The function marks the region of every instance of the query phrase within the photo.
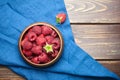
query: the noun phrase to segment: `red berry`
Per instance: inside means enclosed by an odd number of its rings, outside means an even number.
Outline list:
[[[36,43],[36,42],[31,43],[33,44],[33,47],[38,45]]]
[[[23,54],[26,56],[31,56],[32,54],[33,53],[29,50],[23,50]]]
[[[53,41],[54,37],[50,36],[46,36],[45,39],[46,37],[47,43],[51,43]]]
[[[52,52],[52,57],[54,58],[58,55],[58,51],[56,49],[53,54]]]
[[[32,32],[28,32],[27,36],[29,40],[30,41],[34,41],[37,37],[36,33]]]
[[[56,37],[57,35],[58,34],[54,31],[53,30],[51,36]]]
[[[52,42],[54,50],[55,49],[59,49],[60,47],[60,39],[59,38],[55,38]]]
[[[42,34],[38,36],[44,38],[44,35]]]
[[[22,48],[26,50],[30,50],[32,47],[32,43],[30,42],[25,38],[26,39],[23,39],[22,43],[21,41]]]
[[[34,56],[27,56],[27,59],[31,60]]]
[[[40,63],[40,61],[38,57],[35,57],[31,59],[32,62],[38,64]]]
[[[49,61],[49,59],[46,53],[42,53],[42,54],[38,56],[40,61],[40,62],[45,63]]]
[[[46,26],[42,26],[42,34],[44,35],[48,35],[52,33],[52,29],[50,27]]]
[[[42,53],[42,47],[40,46],[35,46],[31,49],[32,53],[35,53],[33,54],[38,55]]]
[[[46,43],[46,39],[44,37],[38,36],[40,37],[37,37],[36,41],[37,45],[41,45],[42,46]]]
[[[42,34],[41,33],[41,27],[39,26],[33,26],[32,31],[36,33],[38,35]]]
[[[23,38],[23,39],[28,40],[28,37],[26,33]]]
[[[56,17],[56,22],[61,24],[61,23],[65,22],[66,18],[66,14],[64,13],[59,13]]]

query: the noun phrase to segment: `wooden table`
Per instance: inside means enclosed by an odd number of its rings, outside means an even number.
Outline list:
[[[91,56],[102,64],[110,70],[114,72],[118,75],[120,76],[120,0],[65,0],[65,2],[68,12],[72,28],[75,39],[77,44],[83,49],[91,55]],[[9,69],[3,66],[0,66],[0,80],[24,80],[23,78],[9,70]]]

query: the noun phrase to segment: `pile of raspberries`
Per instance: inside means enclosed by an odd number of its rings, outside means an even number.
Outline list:
[[[51,28],[50,26],[42,25],[37,25],[33,26],[25,32],[25,33],[22,39],[21,44],[23,54],[25,55],[27,59],[28,59],[32,62],[36,64],[42,64],[47,63],[53,60],[57,55],[60,49],[60,39],[56,31]],[[53,51],[49,52],[47,52],[44,48],[44,46],[47,44],[52,45],[52,47]]]

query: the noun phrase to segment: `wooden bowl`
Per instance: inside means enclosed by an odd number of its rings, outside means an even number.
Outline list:
[[[57,61],[58,61],[58,60],[60,57],[62,53],[63,47],[63,39],[61,34],[59,30],[52,25],[44,22],[40,22],[32,24],[25,29],[22,33],[19,40],[19,47],[20,53],[23,58],[25,61],[33,66],[38,67],[47,67],[53,64]],[[21,42],[23,38],[23,37],[28,30],[34,26],[36,25],[45,25],[51,27],[55,32],[56,30],[57,35],[58,34],[60,41],[60,45],[61,43],[59,51],[57,55],[54,59],[47,63],[41,64],[37,64],[32,62],[27,58],[26,57],[23,53],[22,50]]]

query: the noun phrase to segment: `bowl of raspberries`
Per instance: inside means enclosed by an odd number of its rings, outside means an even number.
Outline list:
[[[19,40],[19,49],[22,56],[25,61],[30,64],[37,67],[46,67],[51,65],[55,63],[60,57],[62,53],[63,45],[63,39],[61,34],[59,30],[52,25],[47,23],[41,22],[37,22],[39,23],[35,23],[27,27],[22,33]]]

